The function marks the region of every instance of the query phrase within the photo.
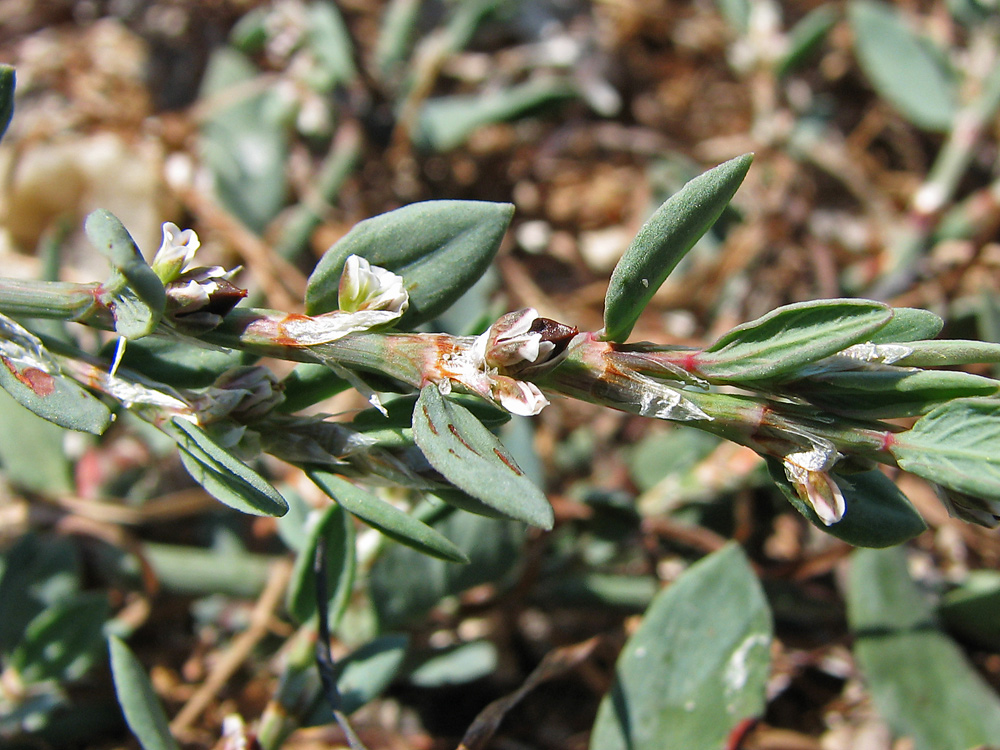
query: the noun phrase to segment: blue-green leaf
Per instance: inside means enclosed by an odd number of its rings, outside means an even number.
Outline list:
[[[854,653],[878,711],[897,735],[911,738],[915,750],[965,750],[994,744],[1000,735],[1000,700],[993,689],[978,675],[952,640],[939,631],[935,625],[930,605],[908,575],[904,549],[891,550],[859,550],[852,554],[848,587],[848,618],[855,635]]]
[[[432,556],[452,562],[466,563],[469,559],[452,542],[431,527],[376,496],[329,472],[318,470],[311,470],[306,473],[323,491],[349,512],[392,539]]]
[[[934,313],[920,308],[893,308],[893,318],[884,326],[871,334],[868,341],[875,344],[890,343],[912,342],[924,339],[932,339],[939,334],[943,327],[944,321]]]
[[[109,640],[112,673],[116,692],[127,723],[144,750],[179,750],[179,746],[170,733],[167,718],[145,670],[125,643],[112,635]]]
[[[413,413],[413,429],[414,439],[431,464],[458,488],[509,517],[548,529],[553,525],[553,512],[543,492],[526,476],[500,441],[465,408],[446,399],[433,383],[423,388]]]
[[[957,109],[958,83],[954,72],[948,65],[942,51],[933,47],[931,41],[912,30],[899,11],[888,4],[869,0],[854,0],[848,7],[848,14],[855,39],[855,48],[860,65],[879,94],[897,109],[911,122],[919,127],[936,131],[947,131],[951,129]]]
[[[513,213],[513,206],[499,203],[448,200],[417,203],[362,221],[325,253],[309,279],[306,296],[307,313],[314,315],[337,309],[339,280],[347,257],[353,254],[363,257],[373,264],[392,271],[402,277],[409,296],[409,308],[399,322],[399,327],[414,326],[432,318],[449,307],[482,275],[496,254]]]
[[[316,577],[315,564],[316,550],[322,537],[326,542],[326,569],[328,600],[328,610],[331,626],[335,626],[348,602],[353,584],[355,569],[354,529],[351,516],[336,504],[332,504],[311,520],[313,524],[306,541],[297,556],[288,593],[288,610],[300,622],[305,622],[316,613]]]
[[[604,339],[620,342],[627,339],[642,311],[671,271],[720,216],[742,182],[751,164],[753,154],[747,154],[726,162],[690,181],[662,205],[642,227],[615,268],[606,293],[604,320]]]
[[[193,478],[218,500],[238,510],[252,515],[283,516],[288,510],[287,503],[269,482],[217,443],[201,428],[184,419],[175,418],[163,429],[177,442],[183,464]]]
[[[769,672],[772,629],[770,610],[758,580],[741,549],[732,543],[691,567],[678,581],[657,595],[617,661],[615,683],[600,705],[590,742],[591,750],[691,750],[695,748],[721,748],[732,729],[744,719],[760,715],[765,706],[765,688]]]
[[[156,274],[146,262],[131,236],[119,219],[108,211],[100,209],[89,214],[84,225],[89,240],[110,260],[112,267],[112,276],[104,285],[104,292],[110,296],[108,303],[115,321],[115,330],[127,339],[138,338],[147,335],[155,329],[163,315],[166,299],[164,287]]]
[[[35,617],[29,624],[21,641],[11,656],[10,665],[27,684],[52,679],[65,682],[79,679],[97,659],[104,646],[103,627],[109,615],[109,607],[106,595],[101,592],[87,592],[58,602]]]

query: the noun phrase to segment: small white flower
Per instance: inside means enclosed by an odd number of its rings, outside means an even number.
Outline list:
[[[841,520],[846,512],[846,502],[842,491],[828,472],[839,457],[834,449],[820,444],[814,446],[813,450],[786,455],[783,460],[786,477],[794,485],[798,495],[811,506],[824,525],[829,526]]]
[[[555,343],[543,339],[542,329],[532,330],[539,318],[537,311],[531,307],[507,314],[497,320],[487,331],[477,338],[474,348],[477,354],[481,355],[488,366],[495,368],[509,368],[526,363],[535,363],[545,359],[555,348]]]
[[[491,379],[490,388],[491,396],[505,409],[510,413],[521,416],[535,416],[550,403],[534,383],[518,380],[505,376],[495,376]]]
[[[401,277],[383,268],[371,265],[367,260],[356,255],[351,255],[347,258],[339,283],[339,310],[348,313],[356,313],[360,311],[383,311],[395,313],[398,318],[408,309],[408,295]]]
[[[173,281],[188,268],[200,246],[200,240],[194,230],[190,229],[181,230],[178,226],[171,222],[163,222],[162,227],[163,239],[160,247],[154,257],[151,265],[154,271],[164,284]]]

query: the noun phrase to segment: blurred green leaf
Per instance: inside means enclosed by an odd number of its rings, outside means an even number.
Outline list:
[[[357,73],[352,55],[353,40],[335,3],[327,2],[313,2],[308,7],[308,45],[329,77],[332,84],[346,85],[356,77]]]
[[[832,4],[818,6],[805,15],[787,34],[787,49],[777,62],[775,67],[776,73],[779,77],[787,76],[799,67],[817,50],[837,21],[839,16]]]
[[[526,476],[500,441],[491,433],[465,408],[446,399],[434,383],[423,388],[413,413],[413,431],[416,442],[431,464],[458,488],[511,518],[518,519],[542,528],[552,528],[553,512],[543,492]]]
[[[370,594],[382,630],[390,629],[413,621],[446,597],[484,583],[501,583],[519,563],[524,527],[519,522],[492,519],[468,513],[453,512],[433,523],[434,528],[453,542],[470,561],[467,565],[446,562],[401,545],[387,545],[372,567],[370,578]]]
[[[260,595],[271,575],[273,565],[278,557],[247,553],[243,550],[223,549],[209,549],[187,545],[144,542],[140,552],[152,569],[161,588],[166,591],[189,596],[203,596],[211,594],[221,594],[232,597],[252,599]]]
[[[935,483],[962,493],[996,502],[1000,500],[1000,401],[986,398],[960,399],[943,404],[919,419],[910,430],[899,434],[890,449],[902,469]]]
[[[104,645],[103,627],[109,615],[109,607],[106,594],[102,592],[86,592],[58,602],[35,617],[29,624],[21,641],[10,657],[10,665],[27,684],[52,679],[64,682],[79,679],[97,659],[102,658]]]
[[[231,48],[219,47],[213,51],[203,79],[201,94],[203,100],[233,103],[228,106],[215,106],[202,124],[199,145],[201,156],[214,178],[216,191],[222,203],[249,228],[260,235],[285,204],[287,193],[286,165],[288,157],[288,138],[286,129],[278,120],[276,95],[272,89],[261,92],[260,87],[252,85],[259,72],[242,54]]]
[[[876,419],[916,416],[928,412],[941,403],[958,398],[995,395],[1000,387],[997,381],[968,373],[953,371],[931,371],[890,367],[815,374],[801,381],[791,383],[788,387],[812,403],[839,414]]]
[[[575,89],[568,81],[556,78],[542,78],[527,81],[507,88],[476,95],[458,95],[431,99],[425,102],[420,112],[414,136],[414,143],[419,147],[441,152],[455,149],[462,145],[475,130],[485,125],[507,121],[524,115],[546,104],[578,96]]]
[[[893,317],[886,325],[871,334],[867,340],[874,344],[909,342],[914,342],[923,339],[932,339],[939,334],[943,327],[944,322],[940,317],[929,311],[918,308],[893,308]]]
[[[823,523],[809,504],[800,498],[792,484],[788,481],[781,462],[768,458],[767,463],[771,478],[791,504],[817,528],[852,545],[860,547],[883,548],[900,544],[922,533],[927,527],[923,519],[906,497],[890,479],[877,469],[871,471],[848,474],[832,473],[832,477],[844,494],[846,509],[843,519],[829,526]]]
[[[468,562],[466,556],[449,540],[431,527],[376,496],[329,472],[318,470],[310,470],[306,472],[312,481],[329,496],[350,513],[394,540],[430,555],[447,561],[463,563]]]
[[[417,25],[422,4],[421,0],[389,0],[381,16],[379,32],[376,42],[374,58],[376,67],[384,84],[389,84],[394,90],[398,84],[393,80],[402,70],[410,54],[417,31]]]
[[[836,353],[847,347],[864,340],[891,320],[892,309],[875,301],[842,299],[810,301],[783,306],[755,320],[735,327],[698,355],[695,365],[699,374],[712,381],[750,381],[774,378]]]
[[[143,667],[127,645],[116,637],[108,637],[112,672],[116,693],[127,723],[144,750],[180,750],[179,746],[170,733],[168,721],[161,704]]]
[[[694,748],[721,748],[732,729],[742,720],[759,715],[766,705],[765,688],[769,672],[772,631],[770,611],[758,580],[741,549],[733,543],[692,566],[674,584],[657,595],[617,661],[615,683],[600,705],[590,742],[592,750],[690,750]]]
[[[306,523],[312,525],[306,542],[298,553],[288,591],[287,605],[289,611],[300,623],[304,623],[316,613],[316,573],[315,564],[316,552],[321,538],[326,539],[326,569],[328,600],[328,610],[331,627],[335,627],[346,606],[351,593],[355,571],[354,526],[350,516],[338,504],[334,503]]]
[[[513,205],[498,203],[447,200],[417,203],[360,222],[323,255],[309,280],[306,296],[307,313],[314,315],[337,309],[339,280],[347,256],[356,254],[401,276],[409,296],[409,308],[399,322],[400,327],[415,326],[432,318],[450,306],[482,275],[496,254],[513,213]]]
[[[929,130],[946,131],[951,130],[957,109],[957,95],[958,83],[942,52],[934,47],[929,39],[916,33],[901,13],[889,4],[867,0],[853,0],[848,7],[848,14],[855,39],[855,49],[860,65],[878,93],[897,109],[913,124]]]
[[[201,428],[184,419],[175,417],[164,429],[178,444],[181,460],[188,472],[203,488],[217,499],[233,508],[252,515],[281,516],[288,510],[287,503],[269,482],[217,443]]]
[[[340,710],[345,714],[349,715],[376,698],[387,689],[403,664],[409,644],[409,638],[405,635],[392,634],[378,637],[352,652],[337,663],[337,688],[341,698]],[[334,717],[324,695],[318,694],[313,706],[305,715],[301,726],[317,726],[331,723]]]
[[[946,593],[942,598],[938,611],[939,616],[950,631],[962,638],[973,641],[976,645],[993,650],[1000,650],[1000,572],[994,570],[983,569],[970,571],[958,587]]]
[[[732,29],[740,35],[744,35],[748,32],[751,9],[751,0],[714,0],[720,12]]]
[[[677,264],[715,222],[729,203],[748,171],[752,160],[752,154],[745,154],[722,164],[692,180],[664,203],[640,229],[614,270],[606,294],[604,318],[606,340],[621,342],[627,339],[641,313],[660,286]]]
[[[16,75],[15,70],[12,66],[5,64],[0,64],[0,139],[2,139],[13,116],[14,110],[14,98],[16,83]]]
[[[994,743],[1000,735],[1000,701],[994,691],[973,669],[955,643],[934,626],[930,605],[908,576],[904,549],[890,550],[858,550],[852,555],[848,585],[848,618],[855,635],[854,654],[879,712],[897,735],[911,737],[915,750],[964,750]]]
[[[428,688],[464,684],[494,674],[498,664],[497,646],[488,640],[478,640],[432,651],[408,676],[408,682],[423,688]]]
[[[51,422],[37,416],[17,402],[4,391],[0,391],[0,424],[4,425],[0,433],[0,463],[7,481],[15,487],[54,496],[71,493],[73,486],[71,464],[64,451],[62,441],[66,434],[62,428]],[[0,384],[4,383],[0,374]]]
[[[65,537],[28,533],[21,536],[0,554],[0,601],[3,615],[0,619],[0,653],[8,654],[19,644],[29,623],[43,611],[75,596],[80,588],[80,565],[74,541]]]
[[[131,236],[119,219],[106,210],[100,209],[88,215],[85,224],[85,231],[92,244],[111,261],[112,275],[104,285],[105,294],[110,295],[109,306],[115,321],[115,330],[127,339],[137,339],[152,333],[162,318],[166,300],[165,290],[159,278],[146,262]]]
[[[628,462],[631,479],[642,492],[646,491],[670,475],[685,472],[709,455],[719,444],[719,438],[709,433],[692,429],[671,425],[665,431],[651,433],[640,441],[628,454]]]

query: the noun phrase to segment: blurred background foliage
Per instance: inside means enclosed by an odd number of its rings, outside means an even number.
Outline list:
[[[95,207],[115,212],[144,249],[156,249],[163,220],[198,229],[208,261],[246,266],[240,279],[260,306],[301,312],[306,279],[320,254],[362,218],[432,197],[509,201],[517,206],[513,224],[491,272],[431,327],[464,334],[505,310],[526,306],[581,329],[599,329],[608,275],[632,236],[658,204],[706,167],[751,150],[756,162],[729,210],[657,293],[631,338],[682,344],[703,341],[785,303],[820,297],[866,296],[933,311],[946,320],[945,335],[1000,341],[1000,176],[997,169],[1000,90],[1000,16],[993,0],[916,1],[606,0],[251,2],[0,0],[0,60],[18,67],[17,113],[0,150],[0,259],[5,275],[88,281],[106,273],[82,237],[82,218]],[[515,523],[456,513],[435,525],[474,562],[466,567],[427,557],[358,529],[353,589],[343,592],[334,653],[353,654],[353,723],[369,747],[453,747],[488,703],[525,685],[533,688],[501,723],[492,748],[612,748],[620,739],[600,700],[611,689],[629,690],[629,659],[647,642],[637,614],[662,611],[657,593],[704,603],[714,587],[759,579],[775,629],[760,721],[729,737],[727,747],[889,750],[905,735],[917,749],[951,750],[996,741],[1000,671],[1000,546],[995,533],[950,519],[929,488],[907,476],[905,489],[931,527],[904,550],[858,552],[806,523],[776,492],[756,454],[701,433],[575,402],[556,402],[533,421],[516,418],[501,428],[504,442],[554,504],[557,528],[542,535]],[[184,747],[213,747],[228,714],[259,718],[296,657],[294,595],[284,599],[293,553],[309,543],[308,510],[329,504],[310,481],[276,462],[268,467],[293,509],[283,520],[246,518],[217,505],[187,479],[170,441],[124,413],[102,439],[70,434],[37,419],[0,393],[0,745],[116,747],[127,739],[107,667],[106,635],[128,636]],[[305,748],[344,740],[335,725],[307,719],[285,746]],[[596,636],[594,649],[528,678],[544,656]],[[706,573],[681,592],[670,586],[698,558],[715,551]],[[326,413],[350,412],[364,402],[344,393],[321,406]],[[728,539],[740,543],[750,563],[736,561]]]

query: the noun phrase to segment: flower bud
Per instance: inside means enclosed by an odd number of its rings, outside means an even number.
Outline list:
[[[154,257],[151,265],[153,270],[164,284],[174,281],[184,272],[193,259],[200,246],[200,239],[193,229],[180,230],[173,222],[163,222],[162,227],[163,240],[160,247]]]

